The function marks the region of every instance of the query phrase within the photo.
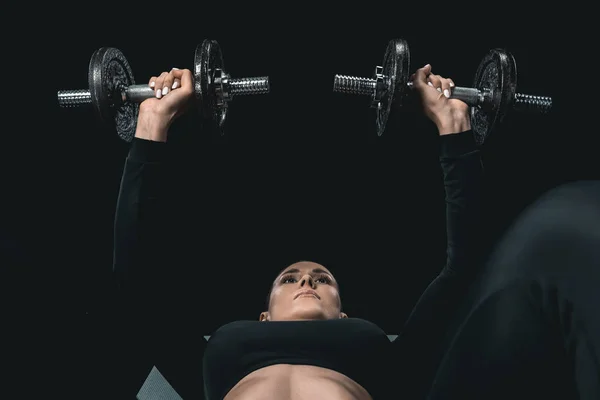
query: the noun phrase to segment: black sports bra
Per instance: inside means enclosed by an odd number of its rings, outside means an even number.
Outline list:
[[[365,320],[354,318],[331,320],[281,321],[260,322],[256,321],[238,321],[227,324],[218,329],[209,339],[203,358],[204,391],[207,400],[222,400],[229,391],[244,377],[255,370],[274,364],[293,364],[312,365],[334,370],[347,376],[365,388],[375,400],[382,398],[382,393],[389,393],[386,389],[391,361],[391,343],[384,331],[374,324]]]

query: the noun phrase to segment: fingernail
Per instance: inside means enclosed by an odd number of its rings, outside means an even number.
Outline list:
[[[442,89],[438,87],[438,88],[435,89],[439,92],[442,92]]]
[[[155,82],[154,81],[150,82],[150,85],[149,85],[152,89],[155,85]]]
[[[173,67],[172,70],[179,70],[179,68]]]
[[[178,82],[176,81],[174,81],[172,85],[172,89],[176,89],[178,85]]]
[[[431,82],[427,82],[427,84],[432,87],[433,87],[433,84]]]
[[[452,88],[453,87],[455,86],[453,82],[449,82],[449,84]]]
[[[169,88],[167,87],[163,87],[162,91],[162,95],[166,95],[169,91]]]
[[[157,89],[156,92],[156,96],[159,100],[162,96],[162,91],[159,89]]]
[[[448,89],[444,89],[443,93],[446,98],[449,98],[450,97],[450,93]]]

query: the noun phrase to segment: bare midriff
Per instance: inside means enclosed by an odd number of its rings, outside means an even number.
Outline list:
[[[340,400],[373,400],[367,391],[360,385],[345,375],[332,370],[315,366],[282,364],[278,364],[259,369],[246,376],[241,380],[229,391],[223,400],[265,400],[269,399],[278,400],[313,400],[317,399]]]

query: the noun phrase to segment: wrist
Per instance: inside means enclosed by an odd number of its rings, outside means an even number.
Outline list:
[[[137,138],[153,141],[162,142],[166,142],[170,123],[159,118],[154,118],[150,116],[140,114],[138,118],[135,135],[136,139]]]
[[[455,110],[452,114],[438,120],[436,124],[439,134],[439,135],[443,135],[454,134],[463,132],[467,131],[471,129],[471,123],[469,114],[462,111],[458,114]]]

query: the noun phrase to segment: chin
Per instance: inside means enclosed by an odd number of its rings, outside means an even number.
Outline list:
[[[289,315],[289,319],[294,320],[322,320],[329,319],[326,314],[322,309],[318,308],[305,308],[301,309],[296,309]]]

